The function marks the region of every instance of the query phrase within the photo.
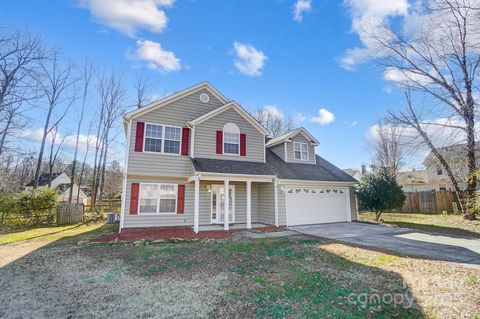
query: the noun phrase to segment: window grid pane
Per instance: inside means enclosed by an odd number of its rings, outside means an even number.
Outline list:
[[[226,132],[224,134],[224,142],[227,143],[234,144],[238,144],[239,142],[239,134],[234,133],[230,133]]]
[[[181,132],[180,128],[170,127],[166,126],[165,129],[165,139],[172,140],[180,141]]]
[[[141,199],[140,202],[140,213],[156,213],[157,211],[157,200],[155,199]]]
[[[162,137],[162,131],[163,127],[161,125],[147,124],[146,125],[146,137],[159,138],[161,139]]]
[[[239,154],[239,145],[237,144],[224,143],[224,153],[231,154]]]
[[[150,152],[161,152],[161,147],[162,141],[161,139],[151,138],[145,138],[145,148],[144,146],[145,151]]]
[[[179,141],[165,140],[164,153],[179,154],[180,150],[180,143]]]

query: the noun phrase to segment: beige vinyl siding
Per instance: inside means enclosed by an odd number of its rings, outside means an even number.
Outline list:
[[[229,160],[245,161],[264,162],[264,136],[253,126],[236,111],[233,109],[229,109],[197,125],[195,129],[195,144],[194,153],[195,157],[204,158],[211,158]],[[234,122],[239,128],[241,133],[246,134],[246,156],[232,155],[216,154],[216,133],[218,130],[222,131],[225,124]]]
[[[187,226],[193,226],[194,208],[194,182],[188,183],[186,179],[160,179],[140,177],[136,177],[127,179],[126,202],[126,207],[124,224],[124,228],[141,227]],[[143,214],[130,215],[131,183],[162,183],[185,184],[185,191],[184,214],[169,214],[141,215]],[[199,222],[200,225],[211,225],[211,192],[208,192],[207,185],[218,184],[224,185],[220,182],[200,181]],[[246,186],[245,182],[231,182],[231,185],[235,185],[235,223],[246,224]],[[258,223],[258,183],[252,183],[252,202],[251,207],[252,219],[252,223]]]
[[[311,145],[309,140],[302,134],[297,134],[297,135],[293,137],[291,142],[287,142],[287,162],[291,162],[309,164],[314,164],[316,163],[315,154],[315,146]],[[295,160],[294,153],[294,147],[293,149],[294,142],[308,143],[308,161],[299,160]]]
[[[260,183],[258,189],[258,222],[269,225],[275,225],[275,216],[274,193],[274,187],[273,183]],[[286,225],[286,214],[285,197],[285,193],[278,188],[278,203],[279,225],[281,226]]]
[[[357,204],[355,192],[355,188],[353,187],[349,187],[350,202],[351,214],[351,220],[354,221],[358,221],[357,214]]]
[[[190,161],[188,156],[175,155],[156,153],[134,152],[135,145],[136,122],[142,122],[169,125],[181,127],[185,127],[187,122],[204,114],[222,105],[222,103],[210,93],[205,88],[189,95],[134,119],[132,123],[128,163],[128,173],[138,175],[167,176],[189,176],[190,172]],[[199,99],[200,93],[208,93],[211,100],[207,103],[202,103]]]
[[[221,182],[200,181],[200,208],[199,225],[211,225],[211,192],[208,192],[207,185],[225,185]],[[235,224],[246,224],[246,182],[230,182],[230,185],[235,185]],[[251,195],[252,199],[251,209],[252,217],[252,223],[258,222],[258,183],[252,183]]]
[[[126,202],[124,220],[124,228],[141,227],[152,227],[175,226],[189,226],[193,224],[194,183],[187,183],[187,179],[158,179],[136,178],[128,178],[126,192]],[[143,214],[130,215],[131,183],[161,183],[184,184],[185,188],[184,214],[157,214],[141,215]]]
[[[284,160],[285,162],[285,143],[280,143],[282,144],[279,144],[269,148],[272,151],[278,156]]]

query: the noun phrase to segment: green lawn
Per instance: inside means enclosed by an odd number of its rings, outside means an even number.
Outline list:
[[[471,221],[463,219],[461,215],[449,215],[445,216],[441,215],[423,214],[386,213],[384,213],[380,216],[384,224],[415,229],[430,231],[449,234],[476,238],[480,238],[480,220]],[[374,213],[360,213],[360,221],[367,222],[375,222],[375,217]]]
[[[104,244],[76,245],[79,240],[113,230],[106,226],[95,225],[59,230],[43,231],[38,238],[29,231],[31,239],[0,246],[0,261],[8,246],[17,250],[50,236],[58,236],[56,240],[0,267],[0,318],[42,317],[153,318],[325,318],[472,318],[480,312],[480,271],[446,262],[412,259],[304,236],[258,240],[249,240],[241,237],[220,242],[167,243],[143,245],[122,244]],[[93,228],[75,235],[71,233],[83,227]],[[17,233],[17,239],[26,237]]]

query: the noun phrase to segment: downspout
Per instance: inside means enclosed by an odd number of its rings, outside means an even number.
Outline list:
[[[119,233],[123,229],[124,225],[124,218],[126,207],[126,196],[128,167],[128,163],[130,144],[131,132],[132,120],[128,120],[127,136],[127,140],[125,152],[125,159],[123,176],[122,195],[120,218]]]

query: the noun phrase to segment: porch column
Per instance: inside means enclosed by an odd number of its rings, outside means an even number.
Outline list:
[[[279,223],[278,204],[278,180],[276,177],[274,180],[274,207],[275,225],[277,227],[279,227]]]
[[[228,179],[224,181],[224,196],[225,200],[224,201],[225,208],[224,209],[224,230],[227,231],[229,230],[229,181]]]
[[[246,227],[247,229],[251,229],[252,228],[251,221],[251,182],[250,180],[246,182],[246,199],[247,203],[246,204]]]
[[[195,181],[194,200],[194,232],[197,233],[199,232],[199,206],[200,178],[196,176]]]

